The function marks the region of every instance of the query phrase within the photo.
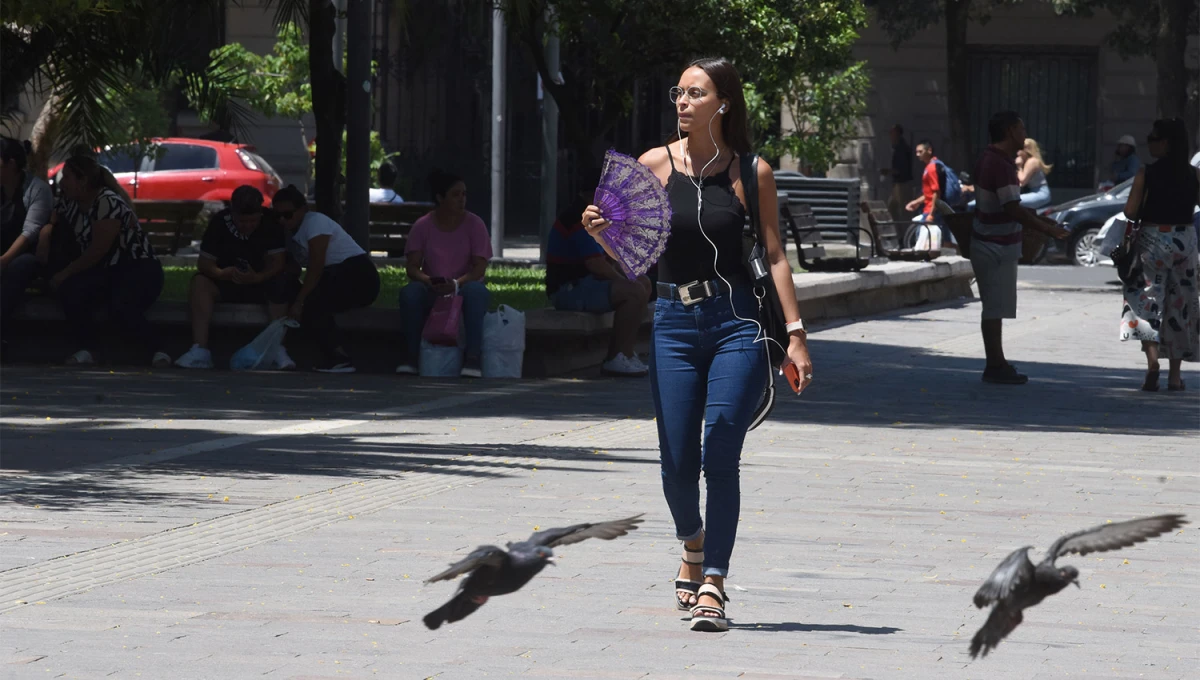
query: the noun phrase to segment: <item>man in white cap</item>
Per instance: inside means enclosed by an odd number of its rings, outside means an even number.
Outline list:
[[[1116,157],[1111,166],[1113,184],[1118,184],[1135,176],[1140,166],[1140,160],[1136,152],[1136,139],[1131,135],[1123,135],[1117,142]]]

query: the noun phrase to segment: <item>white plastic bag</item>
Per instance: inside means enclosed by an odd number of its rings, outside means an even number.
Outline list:
[[[248,344],[235,352],[231,359],[230,365],[232,370],[257,370],[264,367],[273,359],[285,336],[288,328],[295,328],[299,326],[298,322],[289,318],[282,318],[272,322],[253,340]]]
[[[496,312],[489,313],[484,318],[483,329],[482,374],[484,378],[521,378],[525,345],[525,314],[507,305],[500,305]]]
[[[1106,257],[1122,242],[1127,225],[1127,217],[1121,212],[1108,219],[1095,238],[1094,247],[1097,252]]]
[[[419,361],[420,375],[424,377],[439,378],[459,377],[463,361],[462,349],[457,347],[434,345],[422,340]]]

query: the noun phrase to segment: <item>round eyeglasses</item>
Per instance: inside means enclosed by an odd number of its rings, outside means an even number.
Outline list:
[[[668,92],[669,100],[673,103],[677,103],[681,97],[686,96],[689,101],[694,102],[701,99],[709,93],[701,87],[690,87],[685,89],[678,86],[670,87]]]

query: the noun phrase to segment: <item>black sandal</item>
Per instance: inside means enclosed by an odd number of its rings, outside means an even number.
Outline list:
[[[1142,387],[1142,391],[1155,392],[1159,391],[1159,376],[1160,372],[1158,368],[1153,369],[1155,370],[1148,370],[1145,377],[1144,383]],[[1171,389],[1169,385],[1167,389]]]
[[[702,581],[695,581],[688,579],[682,579],[677,577],[675,580],[675,593],[677,609],[681,611],[689,611],[694,605],[690,604],[683,599],[681,592],[685,592],[695,596],[703,583]],[[687,549],[685,544],[683,552],[682,560],[684,564],[693,565],[703,565],[704,553],[701,551],[691,551]]]
[[[728,596],[713,584],[706,583],[700,587],[697,593],[697,603],[701,596],[707,595],[721,602],[723,606],[696,605],[691,608],[692,617],[690,627],[692,631],[713,632],[726,632],[730,628],[723,604],[729,602]]]
[[[1168,382],[1167,391],[1185,391],[1186,386],[1182,378],[1178,384],[1179,385],[1173,385]]]

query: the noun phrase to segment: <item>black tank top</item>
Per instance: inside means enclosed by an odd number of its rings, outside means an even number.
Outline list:
[[[1200,183],[1197,179],[1195,168],[1189,164],[1171,166],[1161,160],[1146,166],[1144,187],[1147,192],[1143,209],[1139,217],[1145,222],[1163,225],[1190,224],[1193,220],[1193,210],[1200,195]]]
[[[671,228],[666,249],[658,264],[658,280],[669,283],[680,284],[717,279],[717,271],[734,286],[750,283],[744,264],[742,238],[746,215],[744,207],[734,191],[728,170],[735,159],[731,158],[723,170],[704,178],[701,185],[703,234],[698,221],[697,189],[693,182],[701,183],[698,178],[691,178],[676,169],[669,146],[667,150],[672,170],[666,187],[672,209]],[[715,244],[719,258],[714,269],[714,250],[705,235]]]

